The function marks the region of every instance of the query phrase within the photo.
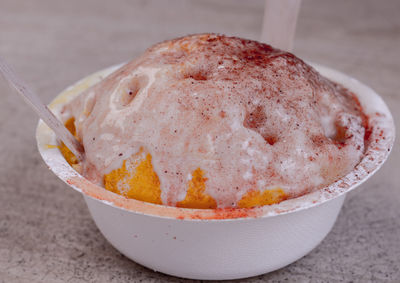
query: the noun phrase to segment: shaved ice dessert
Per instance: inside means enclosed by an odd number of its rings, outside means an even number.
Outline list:
[[[213,34],[199,34],[162,42],[150,48],[141,56],[125,65],[69,102],[61,112],[67,127],[81,142],[85,150],[85,159],[79,163],[65,146],[61,144],[61,150],[68,162],[89,180],[108,190],[126,197],[153,203],[188,208],[243,208],[274,204],[323,188],[353,170],[363,157],[368,126],[367,120],[355,95],[343,87],[321,76],[310,66],[292,54],[255,41]]]

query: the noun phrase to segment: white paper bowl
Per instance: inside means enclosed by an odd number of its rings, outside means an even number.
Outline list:
[[[82,193],[95,223],[108,241],[118,250],[132,260],[154,270],[180,277],[196,279],[235,279],[253,276],[273,271],[289,264],[304,256],[319,244],[330,231],[342,206],[346,193],[361,184],[377,171],[387,158],[393,145],[395,132],[392,117],[387,107],[382,100],[373,90],[361,83],[341,73],[325,67],[313,65],[320,73],[352,90],[358,97],[365,113],[369,116],[369,121],[372,126],[371,141],[361,162],[353,171],[328,187],[301,197],[284,201],[279,204],[249,209],[186,209],[152,204],[125,198],[110,192],[89,182],[70,167],[58,149],[51,146],[57,144],[55,134],[40,120],[36,134],[39,151],[47,165],[55,174],[72,188]],[[80,81],[63,92],[49,106],[57,116],[63,104],[116,69],[118,65],[96,73]]]

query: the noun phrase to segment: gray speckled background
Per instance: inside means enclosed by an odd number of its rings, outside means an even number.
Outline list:
[[[147,46],[162,40],[191,33],[211,31],[257,39],[260,32],[264,1],[143,1],[112,1],[44,0],[26,1],[0,0],[0,51],[47,103],[64,88],[85,75],[110,65],[128,60],[142,52]],[[7,86],[4,81],[0,80],[1,101],[0,106],[0,282],[167,282],[182,282],[186,280],[155,273],[128,260],[107,243],[92,221],[82,197],[62,183],[46,168],[37,151],[34,136],[37,118]],[[381,170],[360,189],[348,195],[337,222],[330,234],[315,250],[290,266],[263,276],[247,279],[248,282],[313,281],[400,282],[400,148],[397,140],[393,153]],[[294,52],[300,57],[336,68],[364,82],[381,94],[393,112],[396,124],[400,126],[400,0],[353,1],[304,0],[299,19]]]

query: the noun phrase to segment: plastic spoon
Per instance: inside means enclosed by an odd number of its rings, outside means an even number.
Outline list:
[[[263,24],[261,36],[261,41],[280,49],[287,51],[292,51],[293,47],[293,43],[297,20],[298,13],[300,8],[301,0],[265,0],[265,6]]]
[[[82,161],[84,158],[84,152],[83,147],[81,144],[66,128],[55,116],[48,108],[47,106],[42,103],[37,95],[24,83],[20,77],[18,77],[12,69],[0,55],[0,71],[11,85],[20,93],[25,102],[35,111],[38,115],[55,133],[58,138],[64,142],[64,143],[71,151],[77,158],[78,160]]]

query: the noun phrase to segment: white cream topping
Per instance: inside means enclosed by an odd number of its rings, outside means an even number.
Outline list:
[[[143,149],[152,155],[152,164],[160,180],[162,193],[161,197],[164,204],[174,205],[184,198],[194,170],[200,168],[206,173],[206,192],[216,200],[219,207],[234,206],[247,191],[257,189],[262,190],[279,186],[291,197],[329,184],[353,168],[359,161],[364,149],[364,131],[361,115],[350,93],[321,77],[312,69],[298,59],[281,51],[268,48],[255,42],[223,37],[215,41],[203,41],[197,35],[176,41],[163,43],[151,49],[138,59],[126,65],[83,94],[66,107],[66,112],[75,117],[78,135],[83,141],[87,158],[84,164],[84,173],[90,180],[102,184],[103,175],[121,166],[123,161]],[[345,133],[342,140],[336,140],[337,126]],[[86,109],[89,115],[82,114]]]

